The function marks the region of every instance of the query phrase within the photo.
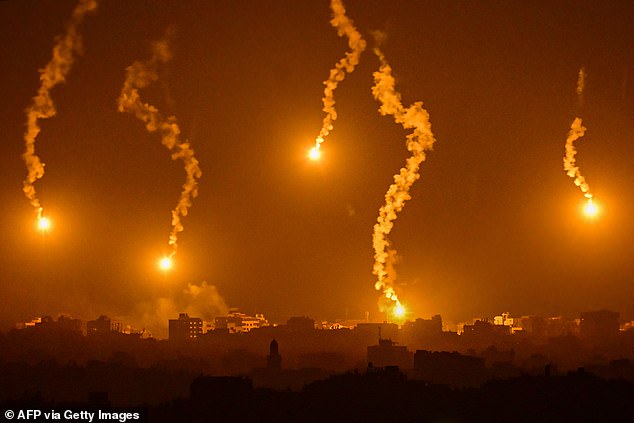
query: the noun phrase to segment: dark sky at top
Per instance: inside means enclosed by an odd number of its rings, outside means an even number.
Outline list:
[[[66,81],[51,92],[59,114],[42,122],[36,150],[46,164],[46,176],[35,185],[55,229],[44,238],[33,229],[34,212],[20,190],[26,171],[21,159],[26,110],[39,85],[38,70],[49,61],[55,37],[63,33],[75,0],[0,1],[0,94],[1,161],[0,172],[0,321],[5,325],[44,314],[68,313],[89,320],[103,314],[141,320],[139,308],[182,297],[187,285],[213,284],[227,304],[279,320],[303,314],[319,319],[361,318],[367,310],[377,320],[377,292],[373,290],[371,232],[387,187],[407,156],[404,129],[379,114],[370,90],[378,61],[368,48],[355,71],[334,92],[339,116],[333,132],[322,146],[322,162],[310,163],[305,156],[321,126],[323,81],[348,46],[330,25],[329,1],[245,1],[107,0],[81,26],[85,48]],[[347,1],[347,13],[371,45],[370,31],[380,29],[389,35],[384,48],[406,105],[421,99],[429,112],[437,143],[423,165],[411,199],[397,220],[391,238],[401,258],[397,268],[402,300],[417,318],[439,313],[448,321],[499,313],[576,315],[579,311],[606,308],[622,312],[622,318],[634,319],[634,243],[632,189],[634,185],[634,4],[629,1]],[[128,65],[149,58],[151,43],[163,37],[168,27],[174,27],[173,60],[162,72],[160,82],[141,92],[145,99],[178,118],[184,137],[190,140],[203,169],[199,195],[185,220],[175,271],[166,275],[156,270],[156,260],[167,248],[170,209],[175,205],[185,175],[180,162],[172,161],[156,134],[148,134],[138,119],[115,108]],[[572,119],[580,114],[589,131],[577,144],[577,161],[603,210],[599,219],[591,223],[580,214],[583,196],[561,169],[565,138]],[[580,66],[588,71],[584,107],[577,106],[575,87]]]

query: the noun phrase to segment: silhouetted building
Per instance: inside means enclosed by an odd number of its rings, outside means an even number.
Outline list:
[[[275,339],[270,342],[270,352],[267,358],[267,369],[273,371],[277,371],[281,370],[281,362],[282,358],[278,350],[278,344]]]
[[[407,350],[407,346],[399,346],[390,339],[379,339],[378,345],[369,346],[367,349],[367,361],[375,367],[397,366],[402,369],[408,369],[412,368],[412,362],[413,354]]]
[[[442,320],[440,315],[436,315],[429,319],[425,319],[419,318],[414,321],[408,321],[402,326],[403,340],[409,344],[427,348],[436,343],[442,336]]]
[[[305,332],[314,331],[315,327],[315,320],[305,316],[297,317],[292,317],[288,320],[286,325],[289,330],[299,332]]]
[[[74,319],[68,316],[60,315],[57,320],[50,316],[45,316],[35,319],[30,322],[16,325],[17,328],[22,329],[34,329],[47,332],[82,332],[82,321],[78,319]]]
[[[111,332],[111,319],[106,316],[102,315],[97,318],[96,320],[92,320],[87,322],[87,336],[96,335],[100,335],[107,334]]]
[[[202,334],[202,318],[189,317],[187,313],[180,313],[178,319],[169,319],[169,340],[181,340],[194,339],[200,337]]]
[[[476,320],[473,325],[464,325],[463,330],[463,334],[467,336],[507,335],[511,334],[510,326],[500,325],[494,325],[489,322],[485,320]]]
[[[601,311],[581,312],[580,331],[581,337],[588,339],[603,340],[617,336],[619,332],[619,313],[606,310],[599,310]]]

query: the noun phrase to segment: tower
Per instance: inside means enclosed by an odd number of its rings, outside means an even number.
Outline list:
[[[281,371],[281,360],[282,358],[278,350],[278,345],[277,340],[273,339],[270,344],[270,352],[267,358],[267,368],[270,370]]]

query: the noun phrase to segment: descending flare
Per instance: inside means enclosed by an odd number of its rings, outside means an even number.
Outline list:
[[[39,227],[46,226],[48,221],[43,216],[43,209],[33,184],[44,175],[44,164],[35,153],[35,141],[41,129],[38,124],[38,119],[50,118],[56,114],[56,110],[50,95],[51,89],[64,81],[74,63],[74,56],[82,51],[81,36],[78,32],[78,27],[87,13],[94,11],[97,7],[97,0],[80,0],[73,12],[65,34],[58,38],[53,50],[53,54],[51,59],[44,68],[40,70],[40,78],[41,84],[31,106],[26,110],[27,118],[27,129],[24,136],[25,144],[25,151],[22,156],[27,168],[27,176],[23,183],[23,191],[30,203],[36,210]]]
[[[376,289],[382,291],[384,296],[380,304],[381,311],[391,310],[396,315],[405,313],[394,287],[394,273],[391,269],[395,255],[395,250],[391,248],[388,238],[398,214],[403,208],[406,201],[410,199],[409,191],[414,182],[419,178],[419,166],[426,159],[425,150],[431,150],[435,141],[432,131],[428,113],[423,107],[423,103],[419,101],[406,108],[401,104],[401,95],[395,89],[395,82],[392,71],[383,54],[379,49],[375,47],[374,51],[381,61],[379,71],[373,73],[375,84],[372,88],[373,95],[381,104],[379,110],[382,115],[392,115],[395,121],[407,129],[413,128],[413,132],[407,136],[407,148],[412,154],[406,161],[405,165],[394,177],[394,181],[390,186],[385,196],[385,203],[380,209],[373,235],[374,259],[373,274],[377,276]]]
[[[172,249],[170,258],[176,254],[178,233],[184,230],[180,217],[186,216],[192,204],[192,199],[198,195],[197,187],[198,181],[202,174],[189,142],[180,140],[180,129],[174,116],[163,118],[155,106],[142,102],[139,94],[139,90],[158,80],[157,67],[171,60],[171,54],[167,40],[163,40],[154,44],[152,58],[146,62],[135,62],[126,69],[126,78],[118,103],[119,111],[134,113],[136,117],[144,122],[149,132],[161,131],[162,143],[172,152],[172,160],[180,159],[184,164],[186,176],[178,203],[171,213],[171,224],[172,228],[169,237],[169,244]]]
[[[574,178],[575,185],[578,186],[586,198],[590,200],[593,196],[590,192],[590,188],[585,179],[581,174],[578,166],[576,166],[576,161],[575,157],[576,153],[574,142],[584,136],[586,129],[582,124],[582,120],[580,117],[576,117],[572,123],[566,140],[565,149],[565,155],[563,159],[564,169],[569,177]],[[583,100],[583,92],[585,84],[585,70],[580,68],[577,84],[577,93],[579,105]]]
[[[346,36],[348,39],[348,44],[350,51],[346,52],[346,55],[337,62],[334,68],[330,70],[328,79],[324,81],[323,110],[326,114],[323,120],[322,127],[316,139],[315,145],[309,153],[309,157],[314,160],[318,159],[320,146],[333,128],[333,123],[337,118],[337,114],[335,108],[334,92],[340,82],[344,80],[346,73],[352,73],[359,62],[360,56],[366,47],[366,42],[354,25],[353,21],[346,16],[345,8],[341,0],[331,0],[330,6],[333,13],[333,17],[330,22],[332,26],[336,28],[339,36]]]
[[[166,271],[172,268],[173,264],[171,257],[163,257],[159,262],[159,266],[162,270]]]
[[[38,220],[37,224],[38,228],[41,232],[46,232],[50,229],[51,225],[50,221],[47,217],[41,216]]]
[[[588,199],[583,209],[585,215],[590,218],[593,218],[597,216],[599,212],[597,205],[593,202],[592,198]]]

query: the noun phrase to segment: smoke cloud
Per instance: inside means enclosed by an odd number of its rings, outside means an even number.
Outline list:
[[[331,0],[330,6],[333,13],[333,17],[330,22],[332,26],[336,28],[339,36],[346,36],[348,39],[348,45],[350,49],[343,58],[342,57],[330,71],[328,79],[324,83],[323,110],[326,114],[323,120],[322,127],[316,139],[314,150],[318,151],[320,146],[333,128],[333,123],[337,118],[337,113],[335,107],[334,92],[340,82],[344,80],[346,73],[352,73],[359,62],[361,54],[366,48],[366,42],[354,25],[353,21],[347,17],[345,8],[341,0]]]
[[[581,190],[586,198],[590,200],[593,196],[590,192],[590,187],[581,173],[579,168],[576,164],[575,156],[577,152],[573,143],[584,136],[586,129],[582,124],[582,118],[576,117],[572,123],[571,127],[566,140],[565,149],[565,155],[563,159],[564,169],[569,177],[574,178],[574,182]],[[583,104],[583,94],[585,86],[585,80],[586,74],[584,68],[581,68],[578,75],[577,87],[576,89],[579,105]]]
[[[139,94],[139,90],[158,80],[158,67],[170,61],[172,57],[167,39],[153,44],[152,56],[148,61],[144,62],[137,61],[127,68],[126,77],[118,103],[118,111],[132,113],[146,125],[146,129],[150,132],[160,131],[162,144],[172,151],[171,159],[183,161],[186,174],[186,179],[183,185],[180,197],[176,206],[171,213],[171,224],[172,228],[169,237],[169,244],[172,250],[170,257],[175,256],[177,248],[178,234],[183,231],[182,217],[186,216],[194,198],[198,195],[198,180],[202,174],[199,163],[189,142],[180,140],[180,129],[174,116],[163,118],[156,107],[142,101]]]
[[[23,183],[23,191],[32,206],[36,209],[38,218],[41,219],[43,215],[43,209],[33,184],[44,176],[44,164],[35,152],[35,145],[36,139],[41,129],[38,124],[38,120],[52,117],[57,113],[50,95],[51,89],[57,85],[64,82],[73,65],[75,56],[82,52],[82,39],[77,29],[87,14],[96,10],[98,5],[97,0],[80,0],[73,11],[71,19],[63,36],[57,38],[52,54],[52,58],[40,72],[40,78],[41,84],[31,106],[26,110],[27,118],[27,129],[24,136],[25,144],[25,151],[22,156],[27,168],[27,176]]]
[[[178,318],[179,313],[188,313],[190,317],[199,317],[206,321],[212,321],[215,317],[227,315],[229,308],[215,286],[203,281],[200,285],[188,283],[188,287],[172,298],[162,297],[149,302],[141,303],[134,316],[125,318],[130,321],[137,327],[143,327],[156,337],[163,338],[167,337],[167,330],[168,320]]]
[[[392,74],[392,69],[383,54],[378,47],[373,50],[381,62],[379,71],[373,72],[375,84],[372,88],[373,95],[381,104],[379,111],[382,115],[392,115],[396,123],[400,124],[406,129],[414,129],[406,138],[407,149],[412,154],[406,161],[405,165],[394,177],[394,181],[390,186],[385,196],[385,204],[380,208],[373,234],[374,261],[373,274],[378,277],[374,288],[383,292],[383,296],[379,303],[382,312],[402,306],[395,290],[395,274],[393,266],[396,252],[392,247],[388,237],[400,212],[411,197],[409,193],[410,188],[419,177],[419,166],[426,158],[425,151],[431,150],[435,141],[432,131],[428,113],[423,107],[423,103],[419,101],[406,108],[402,105],[401,96],[395,89],[395,80]]]

